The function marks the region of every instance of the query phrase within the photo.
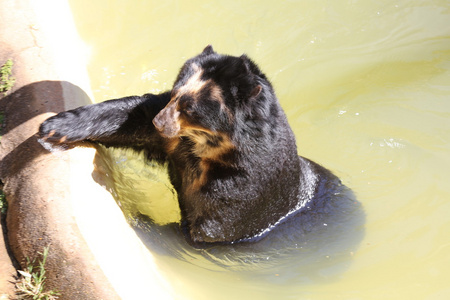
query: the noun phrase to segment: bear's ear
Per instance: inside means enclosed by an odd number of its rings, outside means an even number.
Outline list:
[[[260,70],[256,64],[245,54],[244,54],[240,56],[240,59],[243,60],[249,70],[249,72],[259,76],[261,77],[265,77],[265,76]]]
[[[246,75],[251,73],[248,63],[247,56],[244,55],[238,58],[240,58],[238,65],[237,63],[238,67],[239,65],[238,69],[241,74],[246,74]]]
[[[217,69],[218,75],[219,73],[222,78],[226,78],[228,80],[239,80],[246,76],[250,73],[247,65],[245,61],[240,58],[232,57],[230,57],[227,61],[220,64]]]
[[[262,90],[262,86],[261,85],[257,85],[252,91],[250,95],[250,99],[254,99],[260,94]]]
[[[248,62],[249,60],[250,62],[250,58],[245,54],[242,54],[240,57],[241,59]]]
[[[203,52],[200,54],[205,55],[215,54],[215,52],[212,46],[213,45],[208,45],[208,46],[204,48]]]

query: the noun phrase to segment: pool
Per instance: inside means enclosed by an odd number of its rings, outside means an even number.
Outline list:
[[[448,281],[450,277],[450,145],[450,4],[446,1],[249,1],[96,1],[69,1],[79,34],[90,51],[88,70],[95,102],[126,96],[169,90],[183,62],[211,43],[217,52],[235,55],[246,53],[256,61],[272,82],[296,136],[300,154],[321,164],[335,173],[353,192],[364,211],[364,221],[359,224],[360,231],[338,234],[339,239],[323,236],[309,252],[292,262],[301,266],[293,270],[288,262],[278,265],[260,261],[245,262],[228,259],[223,250],[195,250],[175,239],[177,228],[169,224],[179,220],[176,198],[163,169],[144,165],[140,157],[125,151],[104,151],[99,159],[110,175],[109,187],[131,224],[136,225],[136,213],[150,217],[157,225],[140,225],[136,230],[152,252],[161,275],[168,279],[177,299],[440,299],[450,297]],[[331,244],[340,250],[327,252]],[[349,235],[357,238],[349,242]]]

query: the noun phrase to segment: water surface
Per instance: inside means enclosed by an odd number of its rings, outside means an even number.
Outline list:
[[[353,247],[339,248],[339,241],[320,240],[312,252],[303,256],[301,267],[294,272],[285,263],[275,270],[272,264],[268,272],[254,272],[251,268],[237,271],[234,263],[219,265],[216,258],[223,254],[217,252],[211,262],[206,255],[174,239],[154,238],[157,244],[152,246],[163,274],[169,278],[182,299],[386,299],[450,299],[450,219],[450,1],[342,1],[94,1],[79,0],[70,2],[79,33],[91,51],[89,71],[95,101],[170,89],[177,73],[183,62],[211,43],[218,52],[236,55],[246,53],[257,62],[272,82],[297,138],[300,154],[330,168],[353,192],[365,211],[364,233]],[[162,170],[149,169],[136,155],[119,151],[104,163],[110,167],[112,190],[128,217],[137,212],[152,217],[158,224],[169,224],[178,219],[179,213],[173,192]],[[148,230],[149,234],[176,236],[176,227],[169,225]],[[337,250],[330,255],[325,251],[332,243],[337,243]],[[349,245],[343,234],[341,245]]]

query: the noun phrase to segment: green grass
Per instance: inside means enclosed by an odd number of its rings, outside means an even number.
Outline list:
[[[12,72],[13,62],[10,58],[1,66],[0,71],[0,93],[2,93],[6,96],[7,92],[11,90],[14,85],[15,81],[15,77],[12,77]]]
[[[16,299],[21,300],[53,300],[58,298],[59,293],[55,291],[46,291],[45,288],[46,273],[45,266],[48,255],[49,248],[45,246],[43,253],[39,253],[41,258],[36,262],[37,258],[31,260],[27,257],[27,261],[25,270],[18,270],[19,277],[16,283]],[[13,60],[9,59],[0,67],[0,91],[5,97],[10,90],[11,90],[15,83],[15,79],[12,75]],[[2,189],[1,190],[2,185],[0,181],[0,214],[6,214],[8,204]],[[0,111],[0,142],[1,140],[4,118],[4,113]]]
[[[41,257],[36,267],[36,258],[31,261],[27,256],[27,265],[25,270],[19,271],[20,277],[16,284],[16,291],[17,299],[22,300],[26,300],[30,299],[37,300],[50,300],[57,299],[58,292],[54,291],[45,291],[45,282],[46,278],[45,273],[45,265],[48,255],[49,247],[45,247],[43,253],[39,253]]]
[[[6,198],[4,194],[3,190],[0,189],[0,214],[6,214],[8,204],[7,203]]]
[[[5,195],[2,189],[3,187],[3,183],[0,181],[0,218],[2,217],[1,215],[4,214],[6,214],[7,208],[7,203]],[[1,144],[2,134],[3,124],[4,120],[4,116],[3,112],[0,111],[0,142]]]
[[[15,80],[12,76],[11,78],[13,64],[12,60],[8,59],[6,63],[0,68],[0,91],[6,95],[9,90],[13,87]],[[3,190],[1,190],[2,185],[0,182],[0,214],[6,214],[7,206],[7,202]],[[0,110],[0,143],[1,141],[3,128],[4,118],[4,113]]]
[[[5,97],[10,90],[11,90],[14,85],[15,81],[15,79],[12,75],[13,61],[9,58],[0,68],[0,93],[4,93],[3,94]],[[0,141],[1,139],[1,133],[3,126],[4,117],[4,113],[0,111]]]

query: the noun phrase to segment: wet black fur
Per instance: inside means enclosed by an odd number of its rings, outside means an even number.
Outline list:
[[[189,238],[196,243],[234,242],[253,239],[264,234],[287,215],[296,215],[310,205],[319,192],[319,185],[326,181],[338,182],[337,178],[324,168],[304,158],[298,156],[295,138],[269,81],[256,65],[246,56],[236,57],[218,54],[208,46],[201,54],[187,61],[181,70],[171,91],[157,95],[148,94],[103,102],[60,113],[46,120],[40,127],[40,138],[55,144],[88,141],[97,142],[107,146],[129,148],[145,152],[148,159],[163,163],[168,162],[170,178],[178,194],[182,217],[182,225]],[[206,128],[219,135],[197,132],[205,135],[207,147],[222,147],[224,136],[228,137],[234,147],[220,155],[220,159],[208,160],[194,153],[196,140],[189,136],[179,136],[175,149],[168,150],[173,140],[166,137],[153,125],[153,120],[166,106],[175,94],[199,68],[202,70],[201,80],[210,82],[197,94],[198,102],[184,95],[178,100],[181,112],[190,123]],[[224,110],[220,102],[209,99],[212,87],[211,83],[221,88],[223,102],[228,110]],[[202,159],[208,163],[206,182],[196,189],[191,186],[202,174],[201,163]],[[168,120],[154,120],[163,123]]]

